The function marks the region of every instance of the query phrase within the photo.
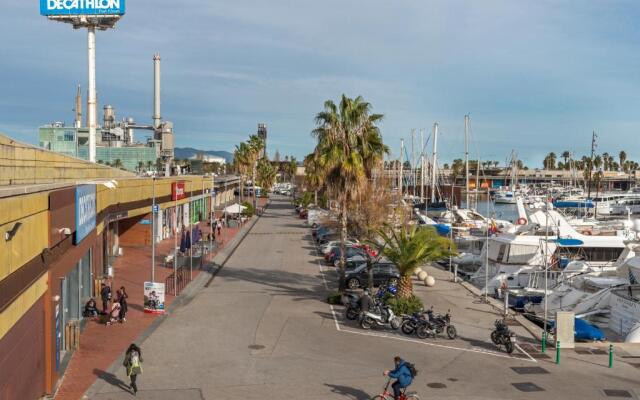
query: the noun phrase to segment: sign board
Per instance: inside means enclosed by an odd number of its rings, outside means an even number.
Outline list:
[[[67,16],[90,15],[125,15],[125,0],[40,0],[40,14],[44,16]]]
[[[172,199],[173,201],[178,200],[185,198],[185,183],[183,182],[173,182],[172,185]]]
[[[76,193],[75,197],[76,203],[76,211],[75,215],[76,229],[74,240],[74,244],[79,244],[96,226],[96,185],[78,185],[76,188]]]
[[[149,282],[144,282],[144,312],[147,313],[163,314],[165,310],[165,283]]]
[[[159,211],[159,206],[158,204],[154,204],[152,208],[152,212],[154,213],[158,213]]]

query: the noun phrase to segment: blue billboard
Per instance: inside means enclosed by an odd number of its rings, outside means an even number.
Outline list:
[[[96,185],[80,185],[76,187],[76,212],[75,214],[76,230],[74,241],[75,244],[79,244],[96,226]]]
[[[86,15],[125,15],[125,0],[40,0],[40,13],[44,16],[63,16]]]

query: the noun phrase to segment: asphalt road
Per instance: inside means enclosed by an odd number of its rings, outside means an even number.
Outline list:
[[[455,340],[441,339],[424,341],[394,333],[378,330],[366,332],[342,320],[342,307],[328,307],[325,300],[329,287],[335,285],[335,272],[320,265],[308,228],[294,214],[288,200],[276,198],[210,285],[201,289],[192,301],[172,314],[141,345],[145,361],[143,375],[139,377],[139,399],[368,399],[379,392],[385,382],[382,371],[391,367],[396,354],[415,363],[419,372],[412,387],[422,398],[467,399],[542,399],[561,398],[606,399],[604,389],[627,390],[635,397],[640,386],[640,370],[627,363],[618,363],[614,369],[606,368],[606,356],[579,357],[568,352],[559,367],[549,359],[534,359],[520,350],[511,358],[488,343],[488,334],[496,314],[487,306],[480,303],[459,286],[440,279],[432,290],[416,285],[416,290],[427,304],[433,304],[441,311],[451,308],[461,338]],[[127,378],[121,367],[92,398],[101,400],[132,398],[122,387]],[[541,391],[528,392],[518,389],[516,384],[532,384]],[[523,371],[513,367],[535,367]]]

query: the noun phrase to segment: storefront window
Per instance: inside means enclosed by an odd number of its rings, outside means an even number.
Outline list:
[[[92,296],[93,288],[93,277],[91,265],[91,250],[90,248],[80,261],[80,265],[81,285],[82,283],[81,292],[81,305],[85,304]]]

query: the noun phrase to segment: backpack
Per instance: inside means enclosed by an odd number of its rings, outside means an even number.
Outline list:
[[[406,362],[406,363],[411,375],[411,378],[415,378],[416,374],[417,376],[418,371],[413,363]]]

